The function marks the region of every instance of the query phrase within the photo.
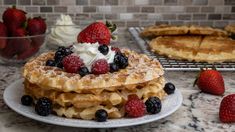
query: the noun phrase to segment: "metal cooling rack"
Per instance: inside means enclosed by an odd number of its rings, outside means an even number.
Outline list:
[[[143,27],[131,27],[128,29],[134,39],[137,43],[140,48],[143,52],[144,53],[151,57],[158,59],[160,63],[161,63],[165,70],[180,71],[197,71],[201,69],[202,68],[210,68],[215,67],[217,70],[222,71],[235,71],[235,62],[228,62],[211,64],[204,62],[192,62],[180,60],[170,59],[164,56],[155,54],[149,50],[148,42],[150,42],[146,39],[141,39],[143,38],[139,37],[139,33],[143,30]]]

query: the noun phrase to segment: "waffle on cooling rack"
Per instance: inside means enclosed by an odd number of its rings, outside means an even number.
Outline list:
[[[158,25],[146,27],[140,34],[141,37],[152,38],[159,36],[166,36],[183,35],[200,35],[217,36],[228,36],[228,33],[225,31],[220,29],[214,28],[212,28],[208,26],[199,26],[195,25],[189,26],[183,25],[181,26],[171,25],[161,24],[163,25]]]
[[[149,44],[153,52],[155,52],[159,54],[168,56],[169,58],[178,59],[200,62],[206,62],[211,63],[229,61],[235,61],[235,41],[231,39],[226,37],[222,37],[206,36],[205,37],[199,36],[162,36],[164,37],[159,37],[155,39],[151,40],[150,44]]]

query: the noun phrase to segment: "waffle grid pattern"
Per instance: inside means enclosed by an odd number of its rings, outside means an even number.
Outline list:
[[[215,67],[217,70],[222,71],[235,71],[235,62],[227,62],[211,64],[204,62],[192,62],[181,60],[170,59],[164,56],[153,53],[150,49],[148,45],[149,40],[145,39],[142,39],[139,35],[139,33],[145,28],[141,27],[129,27],[128,30],[138,45],[142,52],[149,56],[153,58],[156,58],[162,65],[165,70],[174,71],[197,71],[201,69],[202,68],[210,68]]]

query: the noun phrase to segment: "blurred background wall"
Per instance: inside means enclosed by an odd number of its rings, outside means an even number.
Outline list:
[[[235,0],[0,0],[0,13],[2,14],[6,7],[13,5],[17,5],[17,7],[25,10],[31,17],[39,15],[47,19],[47,24],[52,25],[57,17],[62,13],[71,15],[74,21],[78,24],[83,26],[88,24],[95,20],[102,20],[106,19],[111,20],[116,23],[121,27],[138,26],[145,26],[162,23],[175,24],[179,25],[184,24],[193,24],[206,25],[218,27],[222,27],[230,23],[235,23]]]

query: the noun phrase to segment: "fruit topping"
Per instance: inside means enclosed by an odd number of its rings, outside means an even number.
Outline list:
[[[31,96],[27,95],[23,95],[21,98],[21,103],[26,106],[30,106],[33,102],[33,98]]]
[[[119,66],[115,63],[111,63],[109,64],[110,66],[110,71],[111,73],[115,72],[119,70]]]
[[[106,25],[102,22],[96,22],[91,24],[82,31],[79,34],[77,38],[77,41],[83,43],[95,43],[97,42],[101,44],[108,45],[110,44],[111,35],[111,31],[112,32],[116,29],[116,25],[115,24],[107,23],[109,25]]]
[[[117,52],[115,53],[120,52],[121,52],[119,48],[117,47],[111,47],[111,50]]]
[[[103,55],[107,55],[109,51],[109,49],[107,45],[100,45],[98,48],[98,49]]]
[[[44,34],[46,32],[47,26],[45,22],[45,19],[43,19],[40,17],[34,17],[33,19],[29,18],[28,21],[27,28],[29,35],[37,35]]]
[[[79,71],[78,72],[80,75],[82,77],[88,74],[90,74],[90,73],[87,67],[81,67]]]
[[[37,102],[35,106],[35,110],[38,115],[43,116],[47,116],[51,113],[52,109],[52,104],[51,100],[47,99],[49,98],[44,97],[42,98],[40,98]]]
[[[173,84],[169,82],[167,83],[166,83],[164,87],[164,91],[169,95],[169,94],[173,94],[175,90],[175,88],[174,84]]]
[[[26,12],[25,12],[22,10],[18,9],[14,6],[11,8],[7,8],[4,12],[2,16],[2,19],[4,23],[8,29],[8,30],[11,35],[14,31],[16,29],[23,26],[23,25],[26,21]]]
[[[47,60],[46,62],[46,66],[56,66],[56,64],[54,60]]]
[[[144,115],[145,111],[145,105],[142,100],[136,97],[130,96],[129,94],[128,99],[124,107],[125,107],[125,111],[129,117],[140,117]]]
[[[222,100],[220,104],[219,116],[220,120],[221,121],[225,123],[230,123],[235,122],[235,94],[231,94],[226,96],[222,99]]]
[[[80,69],[80,68],[84,66],[84,64],[82,60],[81,61],[80,57],[72,55],[67,55],[69,56],[64,57],[62,61],[63,66],[66,72],[73,73],[77,73]]]
[[[23,28],[18,28],[14,30],[12,34],[12,36],[19,37],[23,37],[27,35],[27,31]]]
[[[118,68],[123,69],[127,67],[128,65],[128,58],[123,54],[118,52],[115,56],[114,59],[114,63],[115,63],[120,67]]]
[[[106,121],[108,117],[108,112],[107,114],[106,110],[102,109],[100,109],[96,111],[95,116],[95,120],[99,122],[105,122]]]
[[[146,100],[145,104],[147,112],[151,114],[155,114],[160,112],[161,110],[162,105],[161,104],[161,100],[157,97],[149,97],[148,100]]]
[[[198,78],[195,81],[194,85],[196,84],[200,90],[206,93],[217,95],[222,95],[225,91],[224,81],[222,75],[217,70],[209,69],[205,69],[207,70],[202,70],[199,74]]]
[[[105,74],[105,73],[109,72],[109,66],[108,62],[104,59],[100,59],[96,61],[92,64],[91,71],[92,73],[97,75],[101,74]]]

